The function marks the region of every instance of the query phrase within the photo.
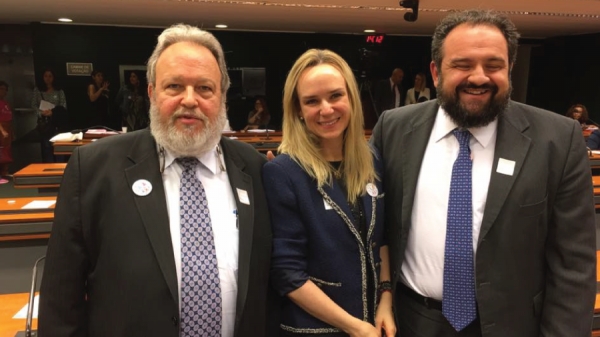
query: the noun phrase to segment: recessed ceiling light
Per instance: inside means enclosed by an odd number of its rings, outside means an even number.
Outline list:
[[[67,18],[59,18],[58,21],[63,22],[71,22],[74,20]]]
[[[365,29],[364,32],[367,33],[375,33],[375,30],[373,29]]]
[[[223,28],[228,28],[228,26],[224,24],[218,24],[214,26],[217,28],[221,28],[225,29]]]

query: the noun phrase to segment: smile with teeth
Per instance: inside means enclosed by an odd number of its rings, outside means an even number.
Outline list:
[[[326,126],[330,126],[336,123],[340,118],[338,118],[328,121],[326,121],[318,122],[319,125]]]
[[[465,89],[464,92],[473,95],[481,95],[486,93],[489,91],[486,89]]]

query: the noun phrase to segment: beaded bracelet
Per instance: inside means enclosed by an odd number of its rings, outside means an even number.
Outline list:
[[[379,283],[378,288],[378,292],[381,294],[386,291],[391,293],[392,291],[392,285],[390,281],[383,281]]]

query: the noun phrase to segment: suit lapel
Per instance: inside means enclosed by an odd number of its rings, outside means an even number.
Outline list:
[[[483,218],[480,233],[478,240],[479,245],[497,218],[514,183],[519,174],[531,145],[531,139],[523,133],[529,126],[527,120],[522,116],[523,112],[515,105],[509,104],[507,111],[498,118],[498,125],[494,159]],[[514,171],[512,175],[508,175],[496,172],[498,164],[500,158],[515,162]]]
[[[151,193],[147,196],[134,195],[134,200],[156,258],[175,303],[179,304],[178,284],[169,224],[169,219],[166,205],[165,194],[160,168],[156,145],[149,131],[145,130],[132,146],[128,157],[134,164],[125,170],[126,178],[129,186],[133,186],[136,181],[143,180],[149,181],[152,187]]]
[[[230,139],[222,138],[221,143],[227,172],[228,176],[235,200],[238,213],[239,235],[238,282],[238,291],[236,305],[236,320],[235,318],[236,331],[245,308],[245,304],[248,290],[250,267],[254,227],[254,194],[252,181],[252,177],[244,172],[245,164],[239,153],[232,145]],[[246,194],[243,192],[247,192],[248,200],[240,200],[240,194]]]
[[[415,194],[421,166],[424,154],[428,143],[438,110],[438,106],[435,102],[427,103],[428,107],[425,111],[419,113],[415,113],[413,118],[408,121],[410,125],[405,133],[401,135],[402,167],[403,205],[397,210],[402,212],[402,224],[408,224],[401,229],[406,236],[411,226],[411,218]]]

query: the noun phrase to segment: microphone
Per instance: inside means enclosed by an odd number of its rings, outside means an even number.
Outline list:
[[[34,295],[36,287],[37,279],[37,267],[40,261],[44,260],[46,256],[43,256],[37,260],[34,265],[33,269],[33,273],[31,285],[31,289],[29,294],[28,307],[26,318],[26,324],[25,331],[19,331],[14,337],[37,337],[37,330],[32,330],[32,324],[34,304]]]

